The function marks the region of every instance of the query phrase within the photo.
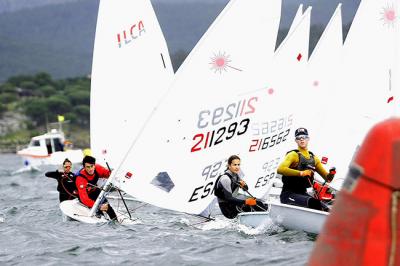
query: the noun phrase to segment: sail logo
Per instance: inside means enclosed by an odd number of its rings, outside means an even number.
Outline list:
[[[138,38],[142,36],[146,31],[142,20],[138,21],[140,22],[134,24],[130,26],[128,30],[123,30],[122,33],[118,33],[117,36],[118,47],[121,48],[124,46],[128,45]]]
[[[395,28],[394,27],[398,19],[396,11],[393,5],[388,5],[382,9],[381,16],[381,20],[383,21],[383,25],[387,25],[389,27]]]
[[[213,55],[213,57],[211,57],[211,62],[209,63],[211,66],[211,70],[215,71],[213,72],[215,73],[220,72],[218,73],[222,74],[222,72],[227,72],[228,68],[233,69],[237,71],[242,71],[241,69],[234,67],[229,64],[231,62],[230,57],[230,55],[227,55],[224,51],[224,53],[219,52],[219,53]]]

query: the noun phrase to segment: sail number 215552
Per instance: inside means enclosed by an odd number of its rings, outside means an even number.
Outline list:
[[[221,143],[225,140],[228,140],[232,138],[236,135],[239,136],[245,134],[248,129],[250,123],[250,119],[246,118],[239,122],[235,122],[231,124],[209,132],[196,134],[193,138],[195,142],[194,146],[191,148],[191,152],[195,152],[213,146],[217,145]]]

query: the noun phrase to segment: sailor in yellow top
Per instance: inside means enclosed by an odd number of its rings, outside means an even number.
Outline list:
[[[307,129],[303,128],[298,128],[295,132],[295,140],[299,148],[288,152],[283,162],[278,166],[277,173],[282,175],[283,186],[280,197],[281,203],[307,207],[319,210],[325,210],[323,204],[317,199],[307,193],[307,188],[311,187],[313,183],[313,175],[315,171],[328,182],[332,180],[334,176],[325,170],[320,161],[308,148],[309,137]]]

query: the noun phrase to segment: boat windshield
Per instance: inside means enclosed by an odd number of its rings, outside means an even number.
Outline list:
[[[30,145],[31,146],[40,146],[40,141],[38,140],[31,140]]]

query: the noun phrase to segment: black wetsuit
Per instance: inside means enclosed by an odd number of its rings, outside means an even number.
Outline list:
[[[56,171],[48,172],[46,172],[44,176],[56,179],[58,183],[57,187],[57,191],[59,191],[59,201],[61,202],[65,200],[71,200],[77,197],[78,197],[74,174],[70,172],[68,173],[59,172],[57,169]]]
[[[265,211],[268,207],[263,204],[262,202],[258,201],[256,206],[249,206],[245,204],[245,198],[241,198],[233,196],[238,193],[240,179],[237,174],[233,173],[228,170],[222,175],[217,179],[215,187],[215,194],[218,200],[219,206],[223,215],[227,218],[232,219],[236,217],[240,212],[261,211]]]
[[[280,201],[285,204],[295,205],[297,206],[306,207],[318,210],[325,210],[325,209],[319,200],[313,197],[307,193],[307,188],[311,187],[313,181],[313,177],[300,177],[282,176],[283,187],[280,196]],[[310,157],[308,160],[299,150],[293,150],[298,153],[299,159],[299,163],[296,169],[300,171],[303,171],[310,168],[315,168],[315,161],[313,153],[309,151]]]

